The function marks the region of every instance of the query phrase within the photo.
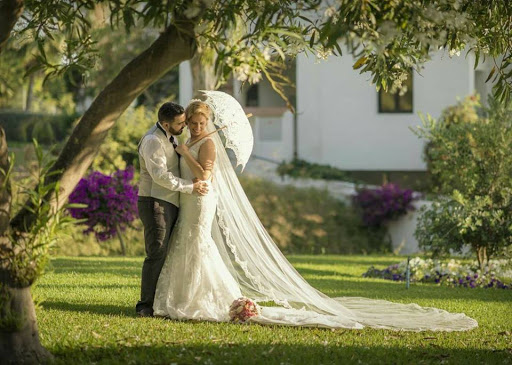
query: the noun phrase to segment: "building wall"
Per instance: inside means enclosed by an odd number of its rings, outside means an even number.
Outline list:
[[[361,75],[351,68],[354,61],[351,56],[331,57],[326,61],[316,63],[314,58],[299,55],[297,65],[298,154],[300,158],[349,170],[425,170],[425,165],[422,159],[423,143],[410,131],[409,127],[414,127],[420,123],[418,112],[428,113],[435,117],[439,116],[443,108],[456,102],[457,96],[461,98],[473,92],[474,82],[471,56],[466,59],[462,56],[451,58],[446,54],[439,53],[427,64],[421,74],[414,73],[413,92],[414,113],[400,114],[378,114],[378,95],[375,88],[370,82],[370,76],[365,74]]]
[[[420,124],[419,112],[438,117],[442,109],[473,92],[475,88],[483,94],[493,85],[484,84],[482,78],[487,77],[488,67],[481,64],[474,75],[472,54],[465,58],[465,53],[451,58],[444,52],[439,52],[425,66],[420,75],[414,72],[413,91],[413,113],[378,113],[378,93],[370,81],[370,76],[351,69],[354,62],[351,56],[336,57],[317,63],[313,57],[298,56],[296,67],[298,138],[298,154],[300,158],[313,162],[332,165],[346,170],[369,171],[425,171],[425,165],[422,159],[423,143],[409,130]],[[269,118],[275,119],[277,124],[278,115],[267,116],[252,121],[255,127],[255,154],[276,160],[290,160],[293,156],[293,119],[286,115],[282,121],[281,139],[259,139],[259,126],[271,122]],[[189,63],[185,62],[180,65],[180,103],[185,106],[192,96],[192,80]],[[260,107],[265,108],[281,106],[283,102],[266,81],[259,85]],[[236,95],[243,104],[243,96]]]

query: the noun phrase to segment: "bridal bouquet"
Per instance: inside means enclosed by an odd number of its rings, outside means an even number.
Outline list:
[[[260,307],[254,302],[250,299],[245,297],[241,297],[233,301],[230,307],[229,313],[231,321],[235,323],[243,323],[247,321],[251,317],[256,316],[260,314]]]

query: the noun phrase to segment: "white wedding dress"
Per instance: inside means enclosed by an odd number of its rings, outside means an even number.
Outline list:
[[[244,193],[218,134],[211,137],[215,144],[217,155],[209,193],[205,196],[181,194],[179,217],[172,235],[168,254],[158,281],[154,303],[154,315],[177,319],[186,319],[216,321],[229,321],[229,307],[234,300],[242,296],[249,297],[261,305],[261,314],[248,320],[261,324],[315,327],[360,329],[366,326],[387,329],[417,331],[427,330],[444,331],[455,331],[468,330],[477,326],[477,322],[461,313],[450,313],[441,309],[421,307],[415,304],[403,304],[357,297],[330,298],[309,285],[285,258],[262,225]],[[183,158],[181,164],[181,176],[191,180],[194,176]],[[199,149],[206,139],[190,148],[190,153],[197,159]],[[208,130],[215,130],[213,124],[209,123]]]
[[[217,321],[229,321],[229,305],[242,295],[239,286],[226,267],[212,238],[212,223],[215,215],[217,203],[217,194],[209,180],[210,192],[204,196],[192,194],[180,194],[180,205],[179,216],[172,236],[168,254],[158,281],[154,303],[154,315],[180,319],[191,319]],[[195,178],[186,162],[182,160],[180,164],[181,178],[191,180]],[[190,152],[197,161],[199,148],[207,139],[203,139],[190,148]]]

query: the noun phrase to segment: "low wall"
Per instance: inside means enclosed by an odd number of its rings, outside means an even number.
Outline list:
[[[394,221],[391,221],[386,224],[391,239],[393,252],[396,254],[413,254],[421,251],[417,241],[414,236],[417,224],[417,221],[420,215],[420,209],[424,206],[429,206],[432,204],[430,201],[420,200],[412,202],[416,210],[411,211]]]

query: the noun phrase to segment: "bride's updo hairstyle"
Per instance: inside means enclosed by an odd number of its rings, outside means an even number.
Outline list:
[[[186,118],[187,122],[193,115],[198,114],[203,115],[208,121],[211,120],[212,112],[209,106],[205,103],[199,100],[194,100],[187,106],[185,110]]]

